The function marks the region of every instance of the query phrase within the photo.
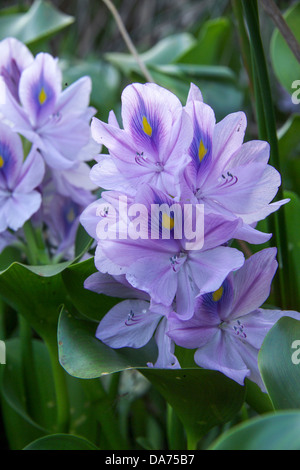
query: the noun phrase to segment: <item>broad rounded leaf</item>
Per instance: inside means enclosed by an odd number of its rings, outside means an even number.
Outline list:
[[[220,437],[210,448],[210,450],[276,450],[300,450],[300,412],[281,412],[283,413],[272,414],[250,420],[230,430]]]
[[[150,369],[141,371],[153,384],[172,407],[182,422],[187,433],[196,441],[202,437],[211,429],[217,425],[223,424],[234,418],[242,406],[245,398],[245,388],[216,371],[199,369],[192,369],[168,370]]]
[[[29,10],[25,13],[20,13],[0,16],[0,40],[9,37],[14,37],[28,45],[32,43],[45,38],[68,26],[74,22],[74,18],[58,11],[50,2],[42,0],[36,0]]]
[[[300,396],[299,392],[300,388],[300,321],[288,317],[284,317],[275,324],[266,337],[259,354],[259,367],[264,382],[275,409],[295,409],[300,408]]]
[[[152,343],[143,348],[137,350],[129,348],[119,349],[112,349],[101,342],[95,336],[98,323],[76,318],[66,311],[62,310],[59,321],[58,334],[59,359],[61,364],[68,373],[76,378],[89,379],[98,378],[104,375],[128,369],[147,368],[147,362],[155,362],[157,354],[156,345]]]

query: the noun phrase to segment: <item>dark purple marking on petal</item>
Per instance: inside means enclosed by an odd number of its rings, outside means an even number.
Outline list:
[[[204,131],[200,128],[198,121],[195,116],[193,120],[194,122],[194,136],[191,145],[189,149],[189,154],[192,156],[195,167],[199,170],[200,168],[203,169],[207,167],[211,163],[212,149],[212,142],[211,138],[208,133]],[[201,158],[199,154],[200,146],[204,148],[206,153]]]
[[[18,103],[19,101],[19,93],[18,91],[21,72],[19,68],[15,59],[12,59],[9,65],[6,67],[3,66],[1,69],[0,74],[3,78],[5,83],[13,97],[15,98]]]

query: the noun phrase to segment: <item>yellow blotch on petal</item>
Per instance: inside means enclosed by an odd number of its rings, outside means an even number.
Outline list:
[[[166,229],[171,230],[173,229],[175,224],[174,219],[165,213],[163,213],[162,216],[162,226]]]
[[[206,155],[208,151],[205,147],[203,141],[201,140],[199,147],[199,157],[200,163]]]
[[[148,121],[146,117],[144,115],[143,119],[142,124],[143,122],[143,129],[144,133],[150,137],[152,136],[152,128]]]
[[[67,216],[67,221],[70,223],[74,222],[74,221],[76,217],[75,212],[73,208],[71,208],[68,213]]]
[[[220,287],[220,288],[213,293],[212,297],[214,302],[218,302],[222,297],[224,289],[223,290],[223,286]]]
[[[40,105],[43,105],[47,100],[47,95],[45,91],[44,87],[43,87],[40,92],[39,97],[38,97]]]
[[[3,157],[0,155],[0,168],[2,168],[3,167],[5,162]]]

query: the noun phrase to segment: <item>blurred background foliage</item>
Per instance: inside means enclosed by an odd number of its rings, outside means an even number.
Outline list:
[[[185,103],[191,81],[199,86],[207,103],[215,110],[217,121],[232,112],[244,110],[248,118],[247,140],[258,137],[253,91],[241,50],[237,21],[230,0],[114,0],[115,5],[132,40],[153,78],[158,84],[171,90]],[[120,96],[124,87],[133,81],[145,82],[145,78],[134,58],[130,55],[114,19],[104,3],[99,0],[80,0],[24,1],[0,0],[0,40],[8,36],[14,36],[26,43],[33,53],[47,51],[60,58],[66,87],[83,75],[90,75],[93,82],[92,103],[101,119],[106,120],[112,108],[120,119]],[[109,448],[113,441],[99,430],[98,415],[110,421],[111,429],[120,432],[131,448],[162,449],[186,449],[186,436],[179,420],[162,396],[139,372],[128,371],[101,379],[104,387],[100,395],[94,381],[77,381],[68,375],[72,413],[71,432],[97,443],[103,449]],[[300,165],[299,154],[300,106],[292,102],[292,82],[300,79],[299,70],[291,58],[286,61],[287,51],[269,16],[260,8],[261,28],[270,74],[278,133],[282,175],[284,190],[291,201],[286,210],[292,285],[292,308],[299,310],[300,274],[300,221]],[[37,368],[41,399],[44,405],[44,416],[38,415],[38,423],[34,419],[34,408],[29,414],[22,382],[18,382],[21,368],[14,320],[9,320],[5,326],[5,336],[0,323],[0,337],[8,338],[7,351],[10,366],[6,371],[2,386],[2,403],[3,423],[0,419],[0,448],[21,449],[37,438],[53,432],[54,390],[47,371],[50,367],[44,345],[36,339],[33,346],[42,366]],[[254,416],[261,411],[252,407],[248,398],[248,408],[244,406],[239,413],[234,410],[232,419],[211,429],[199,443],[198,448],[206,448],[222,433],[234,425]],[[276,1],[282,13],[288,10],[286,18],[299,41],[300,10],[298,1]],[[1,255],[1,270],[9,265],[14,254],[10,252],[7,260]],[[263,410],[272,410],[267,397],[260,395]],[[6,311],[6,319],[10,318],[11,308],[0,301],[0,307]],[[279,440],[282,434],[280,422],[276,430]],[[260,229],[267,231],[264,221]],[[118,415],[118,423],[113,422]]]

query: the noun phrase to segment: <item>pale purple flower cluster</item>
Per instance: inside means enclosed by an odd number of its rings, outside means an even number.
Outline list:
[[[185,106],[169,91],[154,84],[135,84],[126,87],[122,95],[122,129],[112,111],[107,124],[94,118],[92,122],[92,138],[108,148],[109,154],[99,155],[90,175],[92,182],[104,189],[101,199],[90,204],[79,219],[87,231],[97,242],[95,264],[98,271],[86,280],[85,287],[96,292],[125,299],[110,310],[101,321],[96,334],[97,338],[112,348],[140,348],[147,344],[154,335],[158,348],[158,357],[154,366],[162,368],[179,368],[180,364],[176,356],[176,346],[195,350],[194,360],[198,366],[219,371],[242,384],[247,376],[263,388],[257,364],[258,351],[267,332],[280,317],[286,315],[300,319],[299,313],[264,310],[260,308],[269,296],[272,280],[277,268],[276,249],[266,249],[254,255],[246,261],[241,251],[230,246],[232,240],[238,239],[257,244],[267,241],[272,236],[256,230],[256,224],[288,201],[272,202],[281,182],[279,173],[269,165],[269,144],[259,141],[244,142],[246,118],[243,112],[233,113],[217,124],[212,109],[204,103],[199,89],[193,84]],[[192,208],[204,204],[203,243],[194,250],[185,235],[176,236],[176,225],[187,204]],[[194,212],[188,220],[184,219],[183,224],[197,226]],[[152,205],[159,205],[163,209],[156,218],[151,211]],[[148,209],[149,218],[143,211],[136,213],[137,204]],[[99,230],[99,223],[106,223],[107,237]],[[151,237],[150,226],[157,228],[158,237]],[[126,201],[126,215],[119,201]],[[162,237],[163,229],[168,229],[169,237]],[[171,207],[176,202],[176,210]]]
[[[1,199],[0,214],[0,235],[3,240],[9,240],[3,233],[8,229],[15,231],[19,229],[34,215],[34,223],[47,224],[51,243],[58,251],[67,253],[74,241],[76,230],[79,224],[79,215],[86,206],[94,200],[91,191],[96,188],[89,178],[90,167],[86,162],[93,159],[100,151],[100,146],[92,139],[90,125],[91,118],[95,115],[95,109],[89,106],[91,87],[90,77],[84,77],[63,89],[62,74],[59,67],[58,60],[47,53],[39,53],[35,58],[24,44],[13,38],[8,38],[0,42],[0,76],[5,84],[5,95],[0,104],[0,195]],[[26,149],[30,146],[31,150],[24,160],[22,142]]]

